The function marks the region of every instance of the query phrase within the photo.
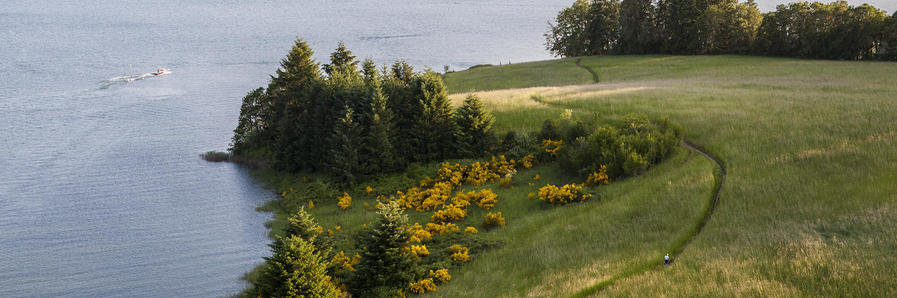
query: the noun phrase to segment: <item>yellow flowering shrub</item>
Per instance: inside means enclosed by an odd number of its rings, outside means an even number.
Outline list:
[[[451,200],[451,204],[456,206],[460,208],[464,208],[468,207],[471,203],[472,195],[470,195],[474,192],[470,192],[466,194],[462,192],[458,192]]]
[[[467,215],[467,211],[457,206],[451,204],[449,205],[444,205],[441,209],[436,211],[431,217],[432,220],[437,223],[450,222],[463,220]]]
[[[314,208],[314,206],[315,206],[313,201],[311,200],[309,200],[308,203],[308,209],[310,210]]]
[[[447,182],[454,187],[458,187],[462,185],[464,173],[464,167],[458,163],[450,164],[446,162],[442,164],[441,168],[437,172],[437,176],[436,180],[443,182]]]
[[[348,193],[344,192],[343,196],[338,197],[338,205],[340,209],[345,210],[346,210],[351,206],[352,198]]]
[[[542,146],[546,153],[547,153],[551,156],[556,156],[557,152],[561,149],[563,144],[563,140],[554,141],[550,139],[546,139],[542,141]]]
[[[535,160],[535,156],[532,154],[528,154],[519,161],[519,165],[527,169],[532,168],[534,165]]]
[[[370,195],[370,194],[374,192],[374,188],[373,188],[370,186],[366,186],[365,191],[366,193]]]
[[[532,180],[537,181],[542,177],[538,174],[537,174],[533,176],[532,179]]]
[[[411,234],[410,241],[413,242],[419,243],[430,240],[432,238],[432,234],[428,231],[422,226],[418,223],[415,223],[405,229]]]
[[[606,185],[611,183],[609,176],[607,174],[607,169],[605,165],[601,165],[599,171],[591,173],[587,178],[586,182],[584,184],[585,186],[600,185]]]
[[[494,181],[502,177],[497,173],[492,171],[491,167],[489,162],[478,162],[471,164],[467,170],[465,179],[464,183],[471,185],[479,185]]]
[[[477,192],[473,194],[472,200],[481,208],[485,210],[491,209],[497,202],[497,195],[492,190],[488,189],[484,189]]]
[[[437,270],[429,270],[429,275],[436,280],[442,283],[443,283],[447,282],[451,280],[451,275],[449,274],[447,269],[439,269]]]
[[[486,228],[497,227],[501,227],[505,226],[505,218],[503,217],[501,212],[494,213],[490,212],[485,215],[483,226]]]
[[[478,231],[475,227],[469,226],[465,228],[464,231],[465,234],[477,234],[478,232]]]
[[[360,255],[356,254],[351,258],[345,255],[343,251],[338,252],[340,253],[334,255],[331,261],[331,265],[336,267],[338,271],[347,270],[351,271],[355,271],[354,265],[360,262]]]
[[[538,194],[539,200],[557,205],[561,205],[576,201],[584,201],[593,195],[582,192],[582,187],[575,184],[569,184],[559,187],[549,184],[539,189]]]
[[[443,223],[439,224],[433,223],[426,223],[426,231],[432,234],[437,234],[439,235],[448,234],[459,230],[458,226],[452,223]]]
[[[414,283],[410,283],[409,288],[411,292],[418,294],[423,294],[427,292],[432,292],[437,290],[437,286],[433,283],[433,278],[428,278]]]
[[[469,253],[469,249],[460,245],[456,244],[449,247],[450,252],[452,253],[451,256],[453,262],[468,262],[470,259]]]
[[[411,245],[410,247],[406,247],[407,251],[411,254],[417,257],[419,257],[426,256],[430,254],[426,246],[424,245]]]
[[[492,156],[490,165],[490,169],[494,172],[501,176],[505,176],[512,175],[516,173],[516,164],[514,160],[508,161],[504,155],[500,155],[496,160],[496,156]]]

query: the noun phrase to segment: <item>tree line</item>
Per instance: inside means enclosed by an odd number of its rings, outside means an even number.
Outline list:
[[[635,54],[747,54],[821,59],[866,60],[875,59],[897,61],[897,12],[889,17],[884,11],[867,4],[852,6],[843,0],[830,3],[800,2],[778,5],[775,11],[761,13],[753,0],[742,2],[731,0],[579,0],[560,12],[545,34],[547,49],[555,55],[568,57],[594,55]]]
[[[318,171],[329,173],[343,182],[353,183],[378,173],[400,170],[410,163],[461,157],[480,156],[490,148],[494,138],[491,131],[492,118],[478,98],[471,96],[458,109],[453,109],[441,76],[433,71],[415,72],[412,66],[403,61],[379,68],[370,58],[360,64],[342,42],[330,56],[330,64],[319,65],[312,57],[314,52],[302,39],[297,40],[266,88],[253,89],[243,99],[238,125],[234,132],[230,150],[234,155],[266,159],[277,169],[291,172]]]

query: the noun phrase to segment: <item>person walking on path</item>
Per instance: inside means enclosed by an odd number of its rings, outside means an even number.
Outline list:
[[[669,254],[666,254],[664,258],[664,266],[668,266],[672,263],[671,262]]]

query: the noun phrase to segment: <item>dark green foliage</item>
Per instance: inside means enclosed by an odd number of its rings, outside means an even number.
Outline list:
[[[682,139],[682,129],[666,120],[650,121],[643,117],[628,116],[617,125],[601,125],[587,137],[565,142],[568,146],[560,155],[561,166],[570,171],[585,176],[593,172],[597,172],[601,165],[606,165],[609,177],[614,178],[635,175],[644,171],[650,166],[658,163],[670,154]]]
[[[329,172],[341,182],[350,184],[356,182],[357,176],[362,174],[359,166],[360,158],[360,150],[362,143],[362,138],[359,126],[355,119],[351,108],[346,107],[344,116],[339,119],[334,129],[331,152],[329,160]]]
[[[620,31],[620,2],[617,0],[592,0],[589,12],[589,22],[586,28],[588,40],[589,48],[588,54],[595,55],[612,54],[616,48],[618,43]]]
[[[843,1],[839,1],[828,4],[800,2],[777,6],[776,10],[765,15],[757,37],[756,54],[812,58],[857,60],[874,58],[878,52],[887,52],[881,47],[887,22],[887,17],[884,12],[866,4],[854,7]]]
[[[897,61],[897,11],[892,16],[888,18],[884,25],[882,42],[881,49],[879,53],[879,59],[886,60]]]
[[[403,227],[408,223],[407,217],[394,201],[378,209],[378,220],[371,229],[364,231],[359,242],[362,248],[361,253],[361,261],[355,266],[356,270],[347,283],[353,295],[359,297],[388,297],[395,296],[398,290],[406,288],[410,282],[413,282],[418,270],[416,261],[404,252],[403,248],[411,237]]]
[[[367,120],[370,125],[362,125],[369,128],[364,135],[363,145],[361,149],[361,161],[362,172],[369,174],[390,171],[395,169],[393,147],[391,142],[391,138],[394,118],[392,112],[388,107],[388,103],[380,85],[380,77],[372,60],[366,60],[364,66],[365,85],[367,89],[367,94],[370,104],[370,116]]]
[[[658,4],[659,31],[661,36],[661,45],[665,53],[678,54],[692,54],[699,53],[701,49],[700,33],[701,29],[699,20],[705,8],[706,1],[696,0],[660,0]]]
[[[454,138],[457,133],[457,126],[454,120],[452,107],[444,84],[440,75],[434,72],[429,71],[417,77],[412,81],[412,88],[416,100],[420,106],[421,115],[414,127],[415,135],[408,137],[420,139],[419,144],[415,153],[416,161],[429,161],[448,158],[456,155],[456,146]]]
[[[257,88],[246,95],[243,99],[237,128],[235,129],[230,148],[233,153],[238,154],[248,151],[248,145],[256,144],[263,140],[255,140],[255,138],[267,130],[271,124],[268,120],[271,118],[270,114],[272,110],[270,99],[263,88]]]
[[[739,3],[735,0],[724,0],[707,8],[700,19],[702,48],[701,53],[720,54],[726,53],[733,54],[744,54],[749,53],[762,20],[762,16],[755,3],[751,0],[745,3]]]
[[[655,26],[655,8],[652,4],[653,0],[624,0],[621,2],[620,15],[620,35],[618,47],[618,52],[629,54],[640,54],[655,53],[659,51],[658,46],[658,37]]]
[[[752,54],[812,58],[854,60],[869,59],[897,60],[897,22],[882,11],[868,4],[853,6],[842,0],[830,3],[798,2],[778,6],[776,11],[765,14],[760,13],[754,0],[743,2],[732,0],[627,0],[619,3],[615,0],[580,0],[559,13],[546,34],[546,48],[555,55],[571,57],[584,55],[665,53],[670,54]]]
[[[295,235],[280,240],[276,243],[271,245],[273,256],[265,258],[266,265],[263,270],[260,277],[254,284],[254,294],[263,297],[338,297],[339,293],[327,274],[326,261],[311,243]]]
[[[469,156],[479,156],[484,154],[494,142],[494,136],[491,129],[494,119],[476,95],[470,95],[465,100],[462,106],[458,108],[455,114],[455,121],[458,126],[457,142],[459,147],[459,151],[462,155]]]
[[[544,121],[538,137],[540,141],[543,140],[561,140],[561,134],[556,120],[548,119]]]
[[[354,55],[341,43],[331,57],[331,63],[324,66],[327,76],[321,76],[319,65],[311,58],[314,52],[299,38],[281,65],[276,76],[272,77],[267,90],[260,88],[252,91],[245,98],[231,150],[236,158],[249,157],[268,159],[274,168],[290,172],[321,171],[333,175],[338,180],[351,185],[379,173],[400,170],[412,162],[423,162],[482,153],[483,143],[475,143],[476,148],[459,155],[456,137],[458,131],[453,112],[441,75],[433,72],[415,73],[412,67],[404,61],[397,62],[381,76],[372,60],[367,59],[360,70]],[[476,142],[492,143],[487,139],[476,138]]]

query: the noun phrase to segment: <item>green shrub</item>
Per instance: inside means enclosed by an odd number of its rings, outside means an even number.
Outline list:
[[[601,125],[585,138],[578,138],[566,145],[565,149],[560,152],[559,160],[562,167],[569,171],[585,177],[590,173],[599,171],[602,165],[606,165],[608,177],[615,178],[636,175],[646,170],[651,166],[660,162],[670,154],[682,139],[682,128],[664,119],[652,121],[642,116],[634,116],[630,115],[613,125]]]

